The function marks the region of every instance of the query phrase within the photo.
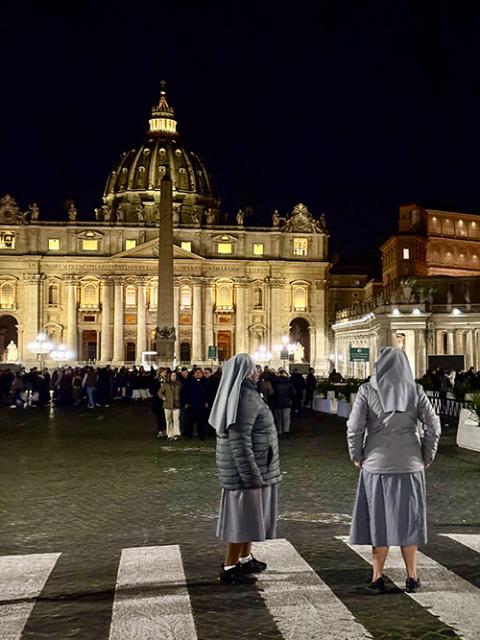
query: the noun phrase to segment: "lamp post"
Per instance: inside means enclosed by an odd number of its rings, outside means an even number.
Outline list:
[[[257,351],[255,351],[252,355],[256,362],[261,363],[259,364],[265,365],[271,360],[272,354],[268,351],[264,345],[260,345]]]
[[[52,343],[48,341],[47,336],[43,333],[38,333],[36,340],[27,344],[28,349],[31,353],[35,354],[36,358],[39,363],[40,369],[42,372],[43,366],[44,356],[52,351],[54,347]]]
[[[289,342],[289,336],[285,335],[281,339],[283,344],[276,345],[275,350],[279,352],[280,358],[283,363],[283,368],[286,369],[286,362],[289,361],[291,355],[293,355],[297,349],[297,346]]]

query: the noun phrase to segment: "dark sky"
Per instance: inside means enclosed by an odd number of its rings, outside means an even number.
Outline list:
[[[93,208],[100,204],[105,180],[119,153],[142,141],[151,107],[158,99],[160,78],[168,80],[168,100],[174,106],[183,138],[204,158],[227,212],[252,205],[256,223],[267,221],[276,207],[285,213],[302,200],[316,216],[325,212],[332,236],[331,245],[347,262],[358,252],[367,254],[396,229],[398,204],[419,201],[435,207],[477,212],[480,208],[479,152],[480,92],[480,12],[465,1],[409,2],[291,2],[282,10],[278,3],[180,2],[131,4],[122,12],[116,4],[106,5],[102,13],[85,7],[69,14],[23,8],[14,15],[2,15],[0,170],[0,192],[13,194],[24,209],[33,201],[39,202],[43,218],[61,219],[64,199],[71,193],[83,218],[93,217]]]

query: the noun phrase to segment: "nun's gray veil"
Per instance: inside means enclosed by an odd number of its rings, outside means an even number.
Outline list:
[[[408,409],[412,409],[417,405],[418,397],[415,380],[406,354],[403,350],[392,347],[383,348],[374,366],[374,371],[370,379],[370,384],[377,392],[379,396],[382,408],[385,413],[404,412]]]
[[[219,387],[210,413],[209,422],[216,431],[218,435],[225,435],[230,425],[235,423],[237,415],[241,386],[245,379],[253,374],[255,370],[255,362],[249,354],[242,353],[234,356],[228,360],[223,369]]]

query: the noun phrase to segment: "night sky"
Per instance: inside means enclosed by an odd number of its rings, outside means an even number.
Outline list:
[[[192,2],[156,3],[154,12],[145,3],[130,3],[127,11],[110,4],[100,13],[85,6],[68,14],[24,9],[14,15],[3,15],[1,71],[0,193],[12,193],[25,211],[29,202],[38,201],[43,219],[64,219],[63,204],[67,197],[74,197],[81,219],[93,218],[93,209],[100,204],[105,180],[119,153],[142,142],[151,108],[158,100],[160,78],[168,80],[167,95],[175,111],[183,139],[203,157],[227,212],[234,213],[239,207],[253,206],[253,224],[268,222],[275,207],[285,213],[301,200],[317,216],[324,211],[329,225],[332,250],[339,252],[344,262],[364,260],[396,229],[398,205],[415,201],[439,208],[476,212],[480,210],[479,150],[480,96],[480,13],[467,2],[338,2],[294,3],[281,10],[278,3]]]

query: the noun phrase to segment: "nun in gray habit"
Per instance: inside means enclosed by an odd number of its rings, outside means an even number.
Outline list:
[[[360,472],[350,534],[351,544],[372,545],[373,573],[369,590],[374,593],[384,593],[383,568],[390,546],[400,546],[407,571],[406,592],[416,592],[420,587],[416,567],[417,546],[427,542],[425,469],[431,465],[436,454],[441,430],[440,421],[421,386],[416,384],[405,351],[388,346],[381,351],[369,382],[361,385],[347,423],[347,436],[350,458]],[[421,424],[422,438],[419,437],[417,423]]]
[[[217,530],[217,537],[227,543],[225,562],[220,571],[219,580],[226,584],[238,584],[255,581],[253,574],[266,570],[266,564],[254,558],[251,552],[252,542],[276,537],[277,502],[277,484],[281,478],[277,432],[271,411],[259,393],[256,384],[258,376],[253,358],[247,354],[237,354],[225,363],[220,383],[210,415],[209,420],[217,435],[216,459],[222,492]]]

